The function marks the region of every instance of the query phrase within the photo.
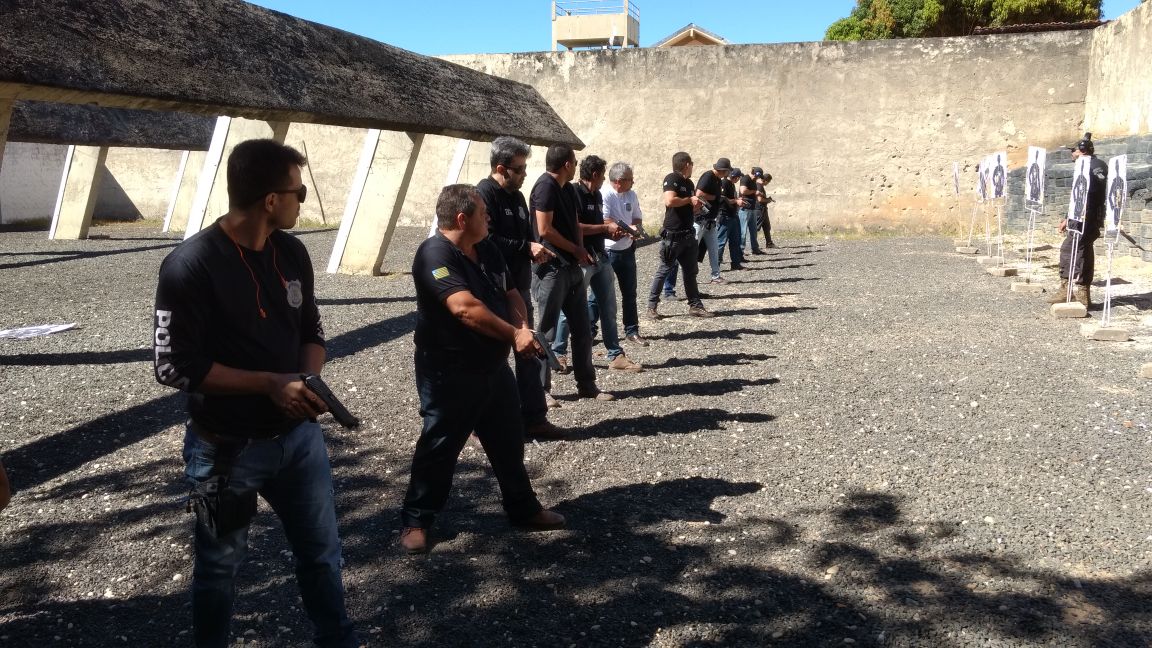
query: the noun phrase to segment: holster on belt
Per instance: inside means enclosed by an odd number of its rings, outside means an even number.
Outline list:
[[[235,459],[246,443],[243,439],[234,444],[218,442],[219,435],[201,434],[205,439],[217,446],[216,460],[213,466],[212,473],[207,479],[197,482],[190,488],[186,510],[196,513],[198,523],[217,538],[221,538],[250,524],[255,515],[257,507],[257,494],[255,490],[238,491],[230,486],[230,477]]]

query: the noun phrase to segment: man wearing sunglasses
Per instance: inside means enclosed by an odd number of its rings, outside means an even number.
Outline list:
[[[490,157],[490,175],[475,186],[485,204],[489,219],[489,239],[500,251],[508,268],[509,278],[525,304],[529,328],[534,326],[533,300],[530,294],[533,262],[542,263],[555,256],[536,239],[535,226],[521,189],[527,174],[527,160],[530,155],[530,146],[515,137],[497,137],[492,143]],[[559,405],[546,394],[540,378],[541,360],[536,357],[516,355],[515,368],[522,417],[526,436],[551,439],[564,437],[565,431],[546,420],[548,407]]]
[[[345,606],[331,471],[322,431],[315,418],[326,410],[325,403],[304,385],[301,374],[320,374],[325,360],[324,334],[315,298],[312,264],[303,243],[283,231],[296,225],[306,192],[299,169],[307,160],[297,151],[272,140],[252,140],[238,144],[229,157],[227,171],[230,212],[174,249],[161,265],[155,303],[154,374],[159,383],[188,392],[188,422],[184,442],[185,476],[190,488],[188,508],[196,513],[192,603],[193,640],[196,646],[227,646],[235,590],[234,579],[247,551],[248,529],[256,513],[257,495],[262,496],[280,519],[293,550],[303,606],[314,625],[317,646],[358,646]]]

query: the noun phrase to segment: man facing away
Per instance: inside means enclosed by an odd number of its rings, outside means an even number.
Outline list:
[[[492,143],[490,157],[490,175],[479,182],[476,188],[484,201],[490,220],[489,238],[501,252],[508,268],[509,278],[525,304],[528,326],[533,327],[533,302],[531,296],[532,263],[547,261],[555,256],[536,240],[535,226],[521,188],[526,178],[527,161],[530,155],[530,146],[515,137],[497,137]],[[516,354],[515,359],[515,371],[522,415],[526,436],[536,438],[562,438],[566,432],[546,420],[548,407],[544,389],[540,379],[541,361],[537,356]]]
[[[296,560],[296,575],[304,608],[315,629],[314,643],[321,646],[357,646],[345,608],[331,470],[322,431],[314,419],[327,408],[303,383],[301,374],[320,374],[325,360],[324,336],[316,300],[311,260],[302,242],[282,231],[294,227],[307,192],[299,170],[307,161],[294,149],[271,140],[250,140],[237,145],[226,162],[230,212],[171,251],[161,265],[155,303],[155,377],[160,383],[187,392],[189,417],[183,448],[186,478],[191,487],[189,506],[197,515],[192,593],[193,636],[196,646],[227,646],[235,591],[234,578],[247,550],[248,531],[260,494],[280,519]]]
[[[415,374],[423,427],[413,455],[410,480],[401,511],[403,527],[399,543],[409,554],[429,551],[429,529],[447,501],[458,457],[470,435],[474,432],[490,461],[501,491],[503,507],[513,525],[535,531],[563,528],[564,517],[543,508],[534,493],[523,462],[523,425],[516,381],[506,361],[510,349],[523,356],[538,356],[542,351],[528,325],[525,306],[515,285],[509,279],[503,256],[489,238],[489,227],[485,204],[476,190],[467,184],[445,186],[436,202],[437,233],[420,244],[411,267],[417,294]]]

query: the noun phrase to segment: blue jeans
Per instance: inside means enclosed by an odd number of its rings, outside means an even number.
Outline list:
[[[677,282],[679,270],[677,265],[670,266],[670,268],[664,282],[663,291],[663,296],[668,299],[671,299],[675,297],[675,289]]]
[[[712,280],[720,278],[720,272],[718,255],[717,232],[717,227],[715,222],[711,223],[711,227],[707,227],[707,221],[698,221],[694,225],[698,245],[701,241],[706,247],[709,260]]]
[[[415,354],[415,375],[423,427],[413,455],[410,480],[401,511],[402,524],[407,527],[429,528],[447,501],[458,459],[471,433],[475,432],[489,460],[501,491],[504,509],[513,522],[525,521],[542,510],[530,483],[523,461],[523,422],[515,414],[519,409],[515,378],[506,363],[485,370],[465,367],[458,364],[459,358],[449,358],[438,352],[418,350]]]
[[[340,569],[341,558],[330,465],[321,427],[309,421],[274,439],[214,444],[197,434],[198,424],[188,423],[183,448],[186,480],[191,486],[212,478],[217,462],[232,465],[225,490],[242,497],[262,496],[280,519],[296,560],[295,571],[304,607],[315,628],[315,644],[323,646],[359,646],[346,612]],[[199,521],[195,530],[195,560],[192,582],[193,635],[196,646],[227,646],[235,591],[234,578],[247,552],[248,524],[219,537]]]
[[[637,272],[635,256],[635,244],[621,251],[609,250],[607,254],[617,280],[621,296],[622,320],[626,336],[639,335],[639,323],[637,301]]]
[[[719,261],[722,265],[725,246],[729,249],[731,261],[734,266],[742,264],[745,260],[742,251],[742,238],[739,226],[740,221],[737,214],[719,218],[717,229],[717,240]]]
[[[616,321],[617,307],[614,270],[606,254],[601,252],[595,256],[596,266],[582,267],[585,292],[588,294],[588,318],[591,328],[599,321],[607,354],[609,362],[624,353],[620,345],[618,329]],[[558,323],[553,349],[557,355],[567,355],[569,329],[566,316],[561,312]]]
[[[741,249],[743,255],[743,244],[746,240],[751,243],[752,252],[760,252],[760,247],[757,238],[757,233],[759,226],[759,210],[740,209],[738,213],[739,217],[741,234]]]

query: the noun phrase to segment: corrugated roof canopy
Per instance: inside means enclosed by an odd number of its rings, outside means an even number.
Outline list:
[[[32,101],[18,101],[14,103],[8,141],[50,144],[68,144],[98,146],[115,146],[204,151],[208,149],[213,133],[215,120],[211,117],[186,113],[106,108],[87,105],[66,104]]]
[[[111,107],[180,111],[271,120],[316,123],[446,135],[484,141],[506,133],[539,145],[562,143],[581,149],[583,144],[534,88],[236,0],[0,0],[0,98],[95,104]]]

